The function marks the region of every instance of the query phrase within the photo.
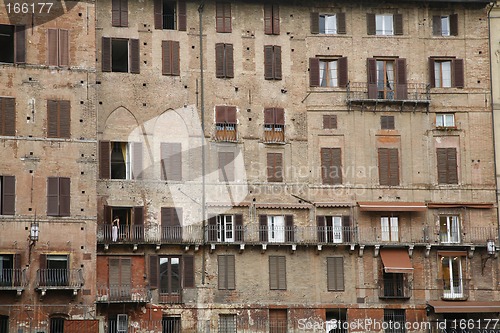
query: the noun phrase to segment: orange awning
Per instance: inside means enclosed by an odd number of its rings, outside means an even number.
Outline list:
[[[408,251],[404,248],[380,248],[380,254],[384,267],[384,271],[387,273],[411,273],[413,270],[412,264],[409,257]]]
[[[428,304],[433,307],[435,313],[483,313],[500,312],[500,302],[496,301],[485,302],[471,301],[429,301]]]
[[[361,211],[386,211],[384,212],[393,211],[397,212],[402,211],[425,211],[427,208],[425,202],[358,202]]]

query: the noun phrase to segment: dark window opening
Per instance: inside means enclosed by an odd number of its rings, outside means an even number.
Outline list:
[[[384,309],[384,321],[388,327],[384,329],[385,333],[406,333],[405,324],[406,320],[405,315],[405,309]]]
[[[12,286],[14,264],[14,260],[13,255],[7,255],[3,254],[5,255],[0,255],[0,286]],[[2,317],[0,317],[0,332],[8,332],[1,329],[2,327],[1,321]]]
[[[50,333],[64,333],[64,326],[65,318],[55,317],[54,318],[50,318]]]
[[[112,72],[128,72],[128,57],[129,59],[128,50],[128,39],[112,39]]]
[[[14,63],[15,55],[15,37],[14,39],[15,31],[15,26],[11,25],[0,25],[0,45],[3,45],[0,49],[0,62],[7,63]]]
[[[7,316],[0,315],[0,332],[9,332],[9,317]]]
[[[347,333],[348,331],[347,313],[347,309],[326,309],[326,326],[325,324],[326,333]]]
[[[181,331],[181,317],[177,317],[165,316],[162,319],[162,333],[180,333]]]
[[[112,142],[111,163],[111,179],[131,179],[127,175],[129,172],[129,159],[128,144],[125,142]]]
[[[45,277],[46,285],[51,286],[67,286],[69,281],[68,262],[68,255],[48,255],[46,261],[46,268]],[[61,318],[54,318],[58,324],[56,319],[65,320]],[[52,320],[51,322],[51,328],[52,326]],[[59,332],[58,330],[54,332]]]
[[[0,215],[15,215],[15,197],[16,199],[15,190],[15,176],[0,176]]]
[[[381,129],[391,130],[395,129],[395,125],[394,116],[381,116]]]
[[[285,309],[270,309],[269,312],[269,332],[272,333],[285,333],[288,331],[288,327],[287,310]]]
[[[162,27],[163,29],[174,30],[176,29],[176,1],[166,1],[164,0],[162,3],[162,14],[163,12],[162,21]]]
[[[385,273],[384,271],[383,277],[384,297],[405,297],[405,277],[403,273]]]
[[[180,295],[181,289],[181,276],[180,261],[180,257],[160,257],[160,295]]]

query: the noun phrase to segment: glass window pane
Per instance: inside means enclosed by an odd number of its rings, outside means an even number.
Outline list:
[[[437,116],[436,114],[436,126],[439,127],[443,127],[444,125],[444,116],[442,114],[438,114]]]
[[[328,34],[335,34],[337,33],[336,20],[336,16],[334,15],[325,15],[325,33]]]
[[[442,16],[441,19],[441,35],[444,36],[450,36],[450,31],[449,16]]]
[[[327,64],[325,61],[321,61],[319,62],[320,76],[320,86],[325,87],[327,86],[327,76],[326,78],[327,73],[326,70]]]
[[[442,83],[442,87],[451,87],[451,61],[446,61],[442,62],[442,78],[443,82]]]

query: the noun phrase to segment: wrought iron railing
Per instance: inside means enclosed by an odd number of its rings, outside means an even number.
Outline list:
[[[215,140],[225,142],[235,142],[237,141],[237,137],[236,124],[218,123],[217,122],[216,127]]]
[[[37,269],[37,275],[35,284],[36,288],[40,288],[49,289],[53,288],[56,289],[74,289],[81,288],[84,284],[83,272],[82,269]]]
[[[373,96],[369,93],[368,82],[349,82],[347,86],[347,101],[350,102],[375,101],[403,101],[422,102],[426,103],[430,102],[430,85],[423,83],[408,83],[401,88],[402,93],[398,93],[397,86],[388,92],[386,90],[384,94],[378,94],[378,90]]]
[[[120,285],[100,286],[97,287],[97,302],[104,303],[148,303],[151,299],[151,293],[146,287],[142,286],[133,286],[125,284]]]
[[[27,268],[21,269],[9,269],[5,268],[0,270],[0,290],[4,290],[15,289],[17,290],[22,289],[27,286],[28,282],[27,277]]]

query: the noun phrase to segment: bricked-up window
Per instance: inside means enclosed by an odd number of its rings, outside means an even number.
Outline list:
[[[120,142],[100,141],[100,151],[99,155],[100,161],[100,175],[101,179],[141,179],[143,170],[142,163],[143,154],[141,142]]]
[[[282,153],[267,153],[267,181],[270,182],[283,182],[283,158]]]
[[[109,276],[108,279],[109,297],[111,301],[126,300],[131,298],[131,258],[109,258],[108,261]]]
[[[272,35],[280,35],[280,24],[279,5],[275,4],[264,4],[264,30],[265,34]]]
[[[0,176],[0,192],[1,190],[0,197],[0,215],[15,215],[15,201],[16,197],[15,192],[15,176],[7,176],[3,175],[5,176]]]
[[[452,14],[450,15],[434,15],[432,18],[433,36],[458,36],[458,14]]]
[[[432,88],[436,87],[447,88],[451,87],[458,88],[464,88],[464,59],[447,58],[449,59],[441,58],[429,58],[429,70],[430,84]]]
[[[232,31],[231,20],[232,19],[231,14],[231,3],[227,2],[216,2],[216,31],[218,32],[225,33],[229,33]]]
[[[337,129],[337,115],[323,115],[323,129]]]
[[[381,129],[386,130],[391,130],[395,129],[395,120],[394,116],[381,116],[380,119],[381,125]]]
[[[112,26],[115,27],[127,27],[128,25],[128,0],[112,0]]]
[[[0,63],[7,63],[18,64],[26,62],[26,34],[24,25],[10,25],[0,24],[0,45],[3,45],[0,49]]]
[[[137,74],[140,73],[140,53],[139,40],[137,39],[111,38],[107,37],[102,37],[102,72],[120,72]]]
[[[379,14],[367,13],[367,35],[403,35],[403,23],[402,14]]]
[[[5,136],[15,136],[16,132],[16,117],[15,102],[15,98],[0,97],[0,135]]]
[[[270,290],[286,290],[286,256],[269,256],[269,272]]]
[[[342,184],[342,165],[341,148],[321,148],[321,162],[322,180],[323,184],[331,185],[335,185]]]
[[[406,64],[406,59],[402,58],[394,59],[381,59],[367,58],[368,90],[368,98],[373,99],[406,100],[408,98]]]
[[[52,138],[70,138],[70,101],[64,100],[47,100],[47,137]]]
[[[182,241],[182,220],[183,212],[182,208],[178,207],[161,207],[161,237],[162,241]]]
[[[181,333],[181,317],[173,316],[163,316],[162,319],[162,333]]]
[[[235,255],[218,255],[218,290],[235,290]]]
[[[173,142],[164,142],[160,144],[161,166],[161,179],[169,181],[182,181],[182,147],[181,143]]]
[[[379,174],[379,181],[380,185],[396,186],[399,185],[399,154],[397,148],[378,148]]]
[[[179,52],[180,48],[178,41],[166,40],[168,41],[162,41],[162,74],[165,75],[180,76],[180,56]]]
[[[155,29],[176,30],[183,31],[187,31],[187,16],[186,1],[182,0],[177,1],[161,0],[154,0],[154,21]]]
[[[406,333],[405,325],[406,321],[405,310],[403,309],[384,309],[384,323],[386,327],[384,330],[385,333]]]
[[[348,243],[354,241],[354,230],[352,226],[350,216],[323,216],[317,215],[317,223],[318,241],[322,243]]]
[[[151,255],[149,259],[149,277],[150,287],[153,289],[159,289],[160,298],[160,302],[165,303],[178,303],[182,301],[182,290],[185,288],[192,288],[195,286],[194,269],[194,257],[189,255],[183,256],[161,256]]]
[[[346,87],[348,82],[348,66],[346,56],[334,59],[322,58],[309,58],[309,69],[310,87]]]
[[[237,331],[237,323],[236,318],[237,318],[235,314],[220,314],[219,317],[219,325],[218,332],[221,333],[236,333]]]
[[[283,108],[264,108],[264,142],[269,143],[281,143],[285,141],[284,130],[285,121],[284,110]]]
[[[71,199],[70,190],[70,178],[62,177],[47,177],[47,216],[70,216],[70,203]]]
[[[343,257],[327,257],[327,285],[328,291],[344,291],[344,266]]]
[[[265,80],[281,80],[282,78],[281,50],[281,46],[271,45],[265,45],[264,48],[264,60]]]
[[[216,56],[216,78],[234,78],[234,71],[233,48],[233,44],[217,43],[215,48]]]
[[[335,13],[322,13],[312,12],[310,20],[311,24],[311,34],[346,34],[346,22],[345,13],[341,12]]]
[[[216,215],[209,216],[208,223],[208,241],[211,242],[225,242],[223,243],[241,242],[244,240],[243,215],[239,214],[224,214],[214,216]]]
[[[69,31],[61,29],[47,29],[48,39],[48,66],[69,66]]]
[[[234,172],[235,174],[234,165],[234,152],[218,152],[218,163],[219,177],[219,181],[224,182],[231,182],[235,180]]]
[[[458,173],[457,152],[456,148],[437,148],[437,158],[438,184],[458,184]]]

